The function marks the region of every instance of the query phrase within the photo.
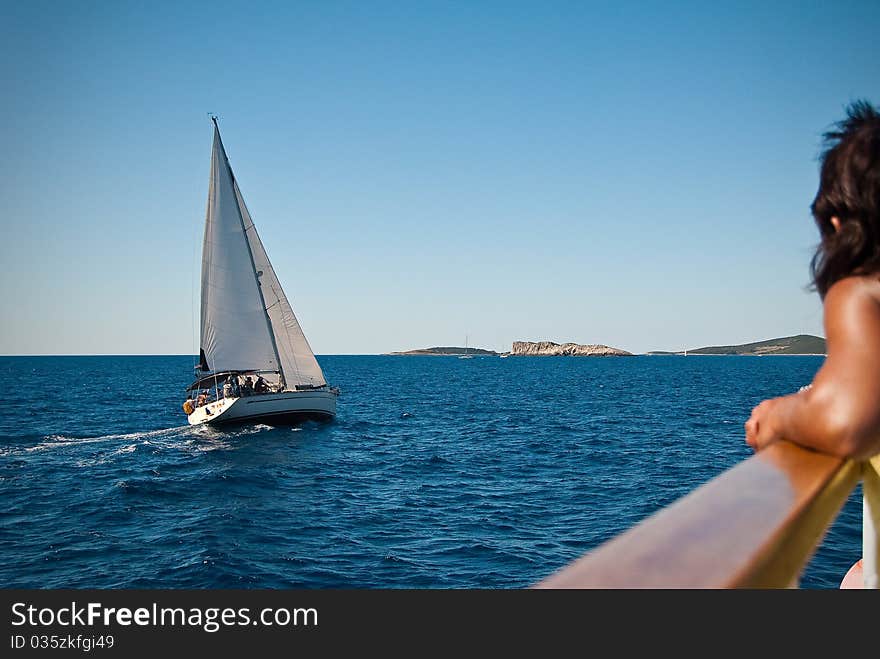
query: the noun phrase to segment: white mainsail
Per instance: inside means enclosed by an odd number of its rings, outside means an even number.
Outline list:
[[[201,369],[217,372],[235,370],[278,371],[287,390],[303,384],[318,386],[326,384],[323,374],[284,293],[248,212],[228,161],[215,119],[215,126],[202,264]]]

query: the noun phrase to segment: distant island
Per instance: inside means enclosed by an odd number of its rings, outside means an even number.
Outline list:
[[[451,347],[434,347],[387,353],[385,355],[410,356],[430,355],[437,356],[456,356],[463,355],[508,357],[513,356],[588,356],[595,357],[618,356],[634,356],[630,352],[600,344],[557,343],[548,341],[514,341],[511,351],[501,353],[491,350],[477,348]],[[676,352],[670,351],[652,351],[644,354],[649,355],[750,355],[754,356],[773,355],[826,355],[826,343],[824,338],[811,335],[797,335],[738,345],[700,347]]]
[[[428,348],[386,353],[388,355],[409,356],[430,355],[439,356],[474,355],[479,355],[496,356],[500,354],[494,351],[476,348],[448,347],[432,347]]]
[[[645,353],[649,355],[750,355],[754,356],[773,355],[826,355],[826,342],[824,338],[811,335],[797,335],[795,336],[785,337],[738,345],[705,347],[678,352],[656,351]]]
[[[600,344],[589,344],[585,345],[573,343],[558,344],[553,342],[543,341],[539,342],[517,341],[512,344],[512,350],[504,355],[515,356],[597,356],[601,357],[610,356],[633,356],[630,352]]]
[[[428,355],[441,356],[454,356],[467,354],[477,356],[499,356],[503,357],[516,356],[632,356],[632,353],[604,345],[596,344],[585,345],[573,343],[559,344],[547,341],[536,342],[522,341],[514,341],[510,352],[501,353],[491,350],[475,348],[449,347],[435,347],[387,353],[387,355],[410,356]]]

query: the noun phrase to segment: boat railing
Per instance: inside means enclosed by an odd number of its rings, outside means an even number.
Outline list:
[[[862,576],[864,588],[878,588],[878,546],[880,542],[880,455],[866,461],[848,460],[808,450],[788,442],[777,442],[740,463],[645,520],[535,584],[533,588],[782,588],[797,587],[802,573],[831,524],[858,483],[863,482],[863,533]]]

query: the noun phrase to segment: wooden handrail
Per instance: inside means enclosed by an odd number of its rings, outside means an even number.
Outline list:
[[[534,588],[776,588],[793,586],[822,537],[862,475],[862,464],[811,451],[780,441],[740,463],[649,518],[536,584]]]

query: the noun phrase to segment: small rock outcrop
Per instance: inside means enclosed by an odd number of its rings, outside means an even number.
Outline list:
[[[604,345],[595,344],[585,345],[573,343],[558,344],[553,342],[543,341],[539,342],[515,341],[509,355],[517,356],[632,356],[632,353]]]

